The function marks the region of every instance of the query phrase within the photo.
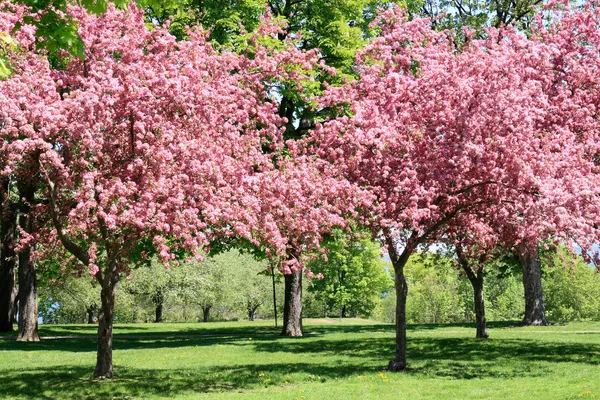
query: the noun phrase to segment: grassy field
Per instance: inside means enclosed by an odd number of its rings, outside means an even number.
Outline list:
[[[115,329],[114,353],[115,379],[101,382],[89,380],[95,361],[95,325],[40,326],[40,335],[53,337],[38,343],[18,343],[10,339],[0,339],[0,399],[6,399],[278,399],[465,399],[579,399],[600,397],[600,322],[533,328],[513,327],[509,324],[491,324],[489,340],[475,340],[474,328],[466,325],[417,325],[409,327],[409,370],[403,373],[389,373],[383,369],[393,353],[394,326],[359,320],[321,320],[305,320],[306,336],[302,338],[281,338],[272,326],[273,321],[220,323],[117,325]]]

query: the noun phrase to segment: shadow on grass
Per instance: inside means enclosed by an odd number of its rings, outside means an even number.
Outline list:
[[[304,329],[307,333],[362,333],[388,331],[393,332],[395,328],[394,324],[352,325],[309,325]],[[476,329],[476,323],[450,323],[448,324],[411,324],[407,325],[407,331],[429,331],[447,328],[469,328]],[[486,323],[489,329],[500,328],[507,328],[520,327],[520,321],[498,321]]]
[[[167,335],[171,336],[195,334],[208,334],[212,335],[231,334],[271,334],[280,332],[282,328],[277,328],[270,326],[225,326],[215,327],[210,324],[203,325],[199,324],[182,327],[175,326],[173,331],[168,331],[170,325],[154,324],[150,323],[146,324],[134,325],[128,324],[124,325],[114,324],[114,336],[125,335],[153,336]],[[96,335],[97,325],[42,325],[40,328],[40,335],[45,336],[57,336],[66,335],[72,336],[85,335]]]
[[[41,368],[33,370],[8,371],[0,382],[0,398],[13,397],[27,399],[122,399],[145,398],[151,395],[171,398],[184,392],[201,393],[242,390],[282,384],[286,381],[294,382],[309,381],[323,382],[336,378],[341,378],[366,372],[362,365],[320,365],[304,363],[292,364],[256,365],[252,364],[212,367],[208,368],[171,370],[126,368],[115,365],[116,374],[114,378],[104,381],[93,381],[88,379],[93,368],[73,367],[59,371],[55,368]]]
[[[116,334],[113,342],[114,350],[148,350],[166,348],[203,347],[221,345],[252,347],[259,358],[261,353],[319,354],[329,356],[342,356],[350,358],[366,358],[384,361],[394,353],[394,340],[388,336],[344,335],[329,337],[323,334],[309,335],[299,338],[289,338],[260,330],[265,327],[258,327],[252,332],[230,332],[222,335],[213,330],[206,336],[179,336],[175,333],[167,337],[155,336],[155,334],[128,336]],[[524,361],[573,362],[591,365],[600,365],[600,344],[569,342],[556,342],[545,340],[494,338],[479,340],[469,337],[424,336],[408,337],[408,358],[426,362],[430,360],[445,360],[505,362],[517,360]],[[0,340],[0,351],[35,351],[94,352],[96,348],[96,338],[70,338],[68,339],[46,339],[39,342],[17,342],[13,340]]]
[[[4,371],[0,384],[0,398],[9,397],[36,399],[118,399],[145,398],[151,395],[173,397],[183,393],[207,393],[219,391],[235,391],[281,384],[285,381],[298,382],[328,381],[381,371],[393,348],[390,338],[368,338],[336,341],[299,339],[293,340],[283,338],[271,341],[265,340],[244,344],[255,348],[257,358],[272,357],[272,364],[217,365],[190,369],[147,369],[118,366],[118,354],[115,358],[116,378],[103,382],[88,381],[93,367],[71,366]],[[413,367],[406,373],[415,375],[466,380],[485,378],[508,379],[518,377],[538,377],[552,373],[550,366],[554,364],[572,362],[594,365],[600,364],[600,346],[574,344],[540,343],[529,340],[499,340],[477,341],[472,339],[442,338],[417,338],[410,341],[408,358]],[[274,356],[273,352],[300,353],[318,353],[322,356],[314,362],[290,362],[294,356]],[[178,340],[173,345],[182,347],[195,345],[196,341]],[[88,351],[94,351],[93,343],[78,343]],[[53,343],[59,349],[72,348],[73,344]],[[132,343],[126,342],[118,348],[131,348]],[[532,361],[548,361],[552,364],[540,364]]]
[[[394,351],[394,342],[389,336],[365,335],[349,335],[333,336],[309,335],[302,338],[283,338],[261,327],[248,331],[247,326],[226,335],[210,330],[216,336],[194,337],[152,338],[150,333],[137,339],[115,338],[114,350],[174,348],[221,345],[244,346],[255,352],[256,361],[270,360],[272,364],[253,364],[200,366],[193,369],[179,369],[135,368],[119,365],[119,354],[115,353],[115,366],[116,378],[105,382],[88,381],[94,366],[59,366],[51,368],[7,369],[0,372],[0,398],[9,397],[39,399],[118,399],[145,398],[151,395],[170,397],[186,392],[203,393],[219,391],[235,391],[280,384],[287,380],[294,382],[323,381],[372,373],[383,369]],[[503,379],[546,376],[556,372],[562,363],[577,363],[586,366],[600,366],[600,344],[543,341],[526,339],[500,339],[476,340],[469,337],[418,336],[409,338],[408,347],[409,374],[423,376],[465,380],[485,378]],[[0,339],[0,351],[33,351],[95,352],[96,344],[94,339],[77,338],[73,339],[45,340],[38,343],[23,343]],[[358,328],[354,332],[382,331],[381,326],[337,326],[330,332],[348,332],[345,328]],[[256,335],[252,341],[239,335],[240,331]],[[311,355],[308,363],[306,356],[294,363],[294,355]],[[457,327],[471,326],[458,323]]]

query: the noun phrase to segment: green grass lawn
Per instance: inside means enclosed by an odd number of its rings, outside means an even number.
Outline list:
[[[0,339],[0,399],[239,399],[323,399],[334,400],[357,399],[578,399],[600,397],[600,322],[521,328],[505,323],[491,325],[489,340],[476,340],[474,328],[467,325],[409,325],[408,357],[411,369],[403,373],[391,373],[383,370],[394,351],[394,327],[362,320],[305,320],[306,336],[302,338],[281,338],[272,326],[273,321],[217,323],[116,325],[114,345],[115,379],[100,382],[89,380],[95,363],[95,340],[87,336],[95,334],[95,326],[78,325],[40,326],[41,336],[77,336],[73,338],[46,339],[39,343],[20,343],[7,339]]]

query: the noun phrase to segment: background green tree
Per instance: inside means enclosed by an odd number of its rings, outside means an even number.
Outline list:
[[[369,239],[367,234],[359,232],[359,235],[352,235],[342,231],[336,231],[332,237],[322,245],[328,250],[326,262],[320,257],[307,264],[314,274],[323,274],[323,279],[313,279],[309,286],[309,292],[314,293],[316,302],[321,303],[326,311],[337,314],[341,317],[354,316],[369,316],[375,307],[377,301],[382,294],[390,289],[393,283],[386,264],[381,257],[381,249],[379,245]]]

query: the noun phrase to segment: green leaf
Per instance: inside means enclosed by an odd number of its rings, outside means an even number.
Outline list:
[[[12,71],[9,65],[9,63],[4,56],[0,56],[0,80],[3,80],[9,78],[12,73]]]

